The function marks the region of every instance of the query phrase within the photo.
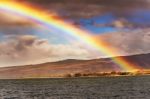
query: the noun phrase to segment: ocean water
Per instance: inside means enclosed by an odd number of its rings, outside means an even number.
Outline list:
[[[10,80],[12,79],[6,80],[0,80],[0,99],[150,99],[150,76],[125,76],[123,77],[103,77],[83,78],[66,78],[36,79],[26,79],[14,80],[16,79]]]

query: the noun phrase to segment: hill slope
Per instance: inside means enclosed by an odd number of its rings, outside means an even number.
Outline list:
[[[118,66],[112,62],[113,61],[109,58],[105,58],[103,59],[84,60],[75,60],[71,59],[57,62],[53,62],[41,64],[33,65],[22,66],[6,67],[0,68],[0,78],[20,78],[45,77],[51,77],[60,76],[66,74],[76,73],[81,72],[81,73],[96,72],[104,72],[119,71]],[[139,55],[126,56],[122,56],[120,57],[125,57],[127,60],[136,64],[139,65],[145,69],[150,69],[150,54],[141,54]]]

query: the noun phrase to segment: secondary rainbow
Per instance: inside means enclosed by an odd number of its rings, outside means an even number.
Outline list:
[[[63,31],[63,33],[64,33],[70,36],[74,37],[83,42],[95,48],[101,52],[107,55],[114,56],[117,54],[117,51],[113,49],[109,48],[107,44],[101,40],[93,37],[88,32],[75,27],[75,26],[72,25],[67,23],[62,20],[54,18],[53,15],[48,14],[50,13],[46,13],[41,10],[34,7],[31,7],[26,4],[22,4],[17,2],[4,2],[0,1],[0,11],[3,11],[7,13],[11,13],[15,15],[19,15],[19,16],[31,19],[31,21],[32,21],[39,24],[44,27],[48,29],[50,28],[48,27],[54,27],[56,29]],[[138,69],[139,67],[135,65],[134,64],[129,62],[125,59],[121,57],[117,57],[119,58],[112,58],[113,61],[124,71],[133,71]]]

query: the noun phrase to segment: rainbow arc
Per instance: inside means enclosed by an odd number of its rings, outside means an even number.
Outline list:
[[[64,34],[65,32],[65,35],[68,35],[78,39],[78,40],[82,41],[87,44],[101,52],[105,54],[110,56],[114,56],[117,55],[117,51],[109,47],[106,43],[99,39],[97,39],[93,37],[88,32],[78,28],[72,25],[67,23],[63,20],[61,19],[57,19],[52,16],[54,15],[51,15],[48,13],[43,12],[41,9],[37,9],[35,6],[31,7],[26,4],[24,4],[16,2],[1,2],[0,0],[0,11],[4,11],[4,12],[13,14],[14,15],[19,15],[21,17],[27,18],[31,20],[33,22],[37,24],[40,24],[41,26],[46,28],[49,29],[49,27],[54,27],[54,29],[57,29],[63,31]],[[139,66],[134,65],[134,64],[129,62],[125,59],[121,57],[116,57],[118,58],[112,58],[112,59],[119,67],[120,68],[124,71],[133,71],[139,69]]]

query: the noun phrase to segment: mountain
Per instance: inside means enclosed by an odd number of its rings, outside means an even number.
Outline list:
[[[45,63],[41,64],[33,65],[20,66],[4,67],[0,68],[0,77],[1,79],[6,78],[38,78],[53,77],[57,77],[62,76],[66,74],[82,73],[97,72],[104,72],[119,71],[118,67],[117,65],[113,63],[111,58],[104,58],[102,59],[84,60],[76,60],[72,59],[56,62]],[[136,65],[140,65],[143,69],[150,69],[150,53],[146,54],[141,54],[129,56],[119,56],[125,58],[130,62],[132,62],[136,64]],[[113,58],[117,58],[119,57],[115,57]]]

